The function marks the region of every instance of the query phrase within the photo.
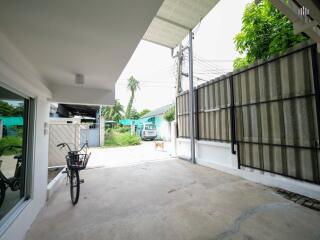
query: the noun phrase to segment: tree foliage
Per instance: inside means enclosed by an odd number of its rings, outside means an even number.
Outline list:
[[[23,106],[14,106],[8,103],[9,102],[1,101],[0,99],[0,116],[13,117],[23,116],[23,112],[24,112]]]
[[[140,117],[142,117],[148,113],[152,111],[148,109],[145,109],[143,110],[139,113]]]
[[[123,117],[124,109],[124,108],[119,101],[120,100],[115,100],[115,105],[113,106],[103,106],[101,109],[101,115],[107,120],[118,121]]]
[[[132,108],[127,118],[132,119],[139,119],[140,117],[140,115],[138,111],[134,108]]]
[[[132,76],[128,79],[127,87],[131,92],[131,94],[126,111],[125,116],[126,118],[130,118],[131,110],[132,112],[132,107],[135,95],[135,92],[139,89],[140,89],[139,85],[139,81]]]
[[[164,114],[164,116],[163,116],[166,121],[171,122],[175,119],[175,107],[171,107],[171,108],[167,110]]]
[[[240,54],[244,54],[244,57],[236,58],[233,63],[235,69],[247,66],[258,59],[266,59],[273,54],[283,52],[288,48],[307,39],[307,37],[301,34],[295,35],[293,31],[293,25],[288,18],[279,11],[267,0],[263,0],[257,4],[254,2],[250,3],[246,6],[242,20],[242,25],[241,32],[236,35],[234,40],[236,45],[236,49]]]

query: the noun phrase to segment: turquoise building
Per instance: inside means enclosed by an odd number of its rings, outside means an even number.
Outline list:
[[[139,119],[134,120],[132,119],[123,119],[119,121],[119,123],[125,126],[131,126],[132,124],[135,125],[136,129],[136,134],[139,135],[143,124],[148,122],[156,125],[157,133],[157,138],[165,139],[169,138],[170,132],[169,128],[170,130],[169,124],[163,117],[164,113],[170,109],[171,108],[175,106],[174,104],[169,104],[156,109],[146,114],[142,117]]]

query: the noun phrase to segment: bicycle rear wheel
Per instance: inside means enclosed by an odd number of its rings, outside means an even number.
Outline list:
[[[73,204],[73,205],[77,204],[79,197],[80,190],[80,186],[79,171],[75,170],[70,170],[70,192],[71,200]]]
[[[0,207],[1,207],[4,201],[5,197],[6,187],[5,183],[1,180],[0,183]]]

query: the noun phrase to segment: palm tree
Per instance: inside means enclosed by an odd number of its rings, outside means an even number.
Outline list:
[[[123,112],[124,114],[124,109],[120,102],[116,98],[114,106],[103,106],[101,109],[101,113],[105,118],[107,120],[119,121],[122,117]]]
[[[127,89],[131,91],[131,95],[129,100],[125,115],[126,118],[129,118],[130,116],[135,95],[135,92],[139,89],[140,89],[139,85],[139,81],[137,80],[132,76],[128,79]]]

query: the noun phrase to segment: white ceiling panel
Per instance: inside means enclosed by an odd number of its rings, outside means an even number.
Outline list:
[[[17,0],[1,0],[0,15],[0,32],[17,48],[39,73],[43,80],[49,87],[55,84],[75,86],[75,74],[79,73],[84,75],[85,82],[82,87],[111,90],[113,91],[115,83],[160,7],[163,0],[66,0],[54,0],[50,1],[36,0],[21,1]]]

